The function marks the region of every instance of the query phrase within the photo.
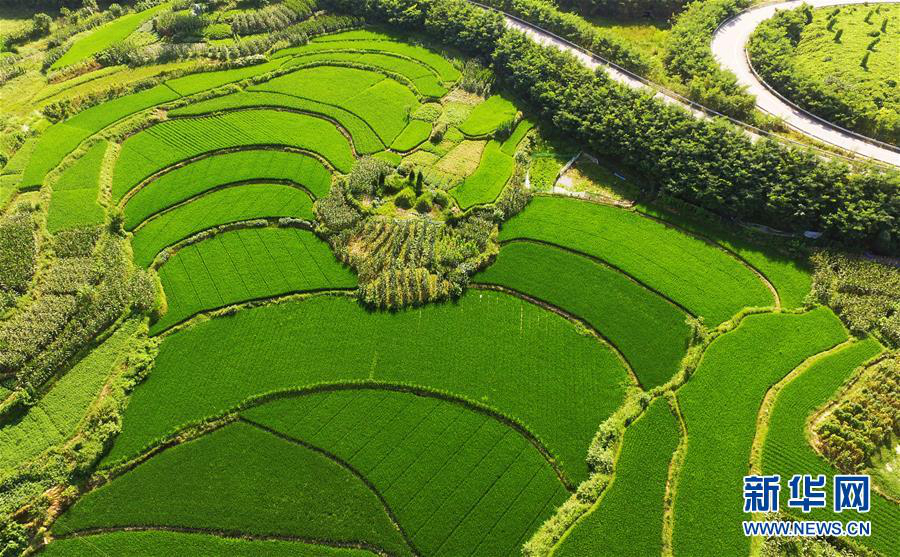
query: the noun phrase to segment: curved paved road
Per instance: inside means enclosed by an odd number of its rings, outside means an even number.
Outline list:
[[[737,16],[720,27],[714,36],[712,50],[719,63],[736,74],[739,82],[748,87],[750,93],[755,94],[757,107],[782,119],[793,128],[820,141],[834,145],[863,156],[896,166],[900,166],[900,151],[885,146],[871,143],[850,132],[841,129],[801,109],[793,107],[774,94],[768,87],[756,78],[745,55],[745,45],[752,33],[758,25],[775,14],[779,10],[797,8],[803,3],[799,0],[795,0],[751,9]],[[877,3],[894,3],[898,0],[804,0],[815,8],[846,4]]]

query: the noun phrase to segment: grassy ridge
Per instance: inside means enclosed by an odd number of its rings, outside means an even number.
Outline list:
[[[338,464],[315,452],[245,424],[236,423],[194,441],[169,449],[131,471],[83,497],[55,523],[54,530],[59,535],[89,528],[137,526],[147,525],[204,528],[260,535],[287,535],[338,542],[367,542],[398,555],[410,555],[409,548],[391,522],[378,498],[360,480]]]
[[[184,424],[231,408],[252,395],[324,382],[373,380],[408,383],[450,392],[519,419],[559,457],[561,467],[575,482],[587,476],[584,455],[597,427],[622,401],[627,374],[611,351],[578,331],[562,318],[510,296],[488,292],[472,292],[455,304],[431,305],[394,313],[366,313],[353,299],[326,296],[242,311],[231,317],[210,320],[164,338],[154,371],[134,394],[125,413],[123,428],[106,462],[132,456],[148,444]]]
[[[333,119],[346,129],[353,139],[354,146],[358,153],[369,154],[383,150],[384,146],[376,134],[362,118],[343,108],[286,94],[262,91],[243,91],[190,104],[170,112],[171,116],[194,116],[224,110],[250,107],[277,106],[318,113]]]
[[[384,145],[390,145],[406,126],[409,114],[420,105],[415,95],[405,86],[376,72],[354,68],[327,66],[317,66],[290,73],[249,88],[254,91],[266,91],[298,96],[315,101],[335,105],[352,112],[371,125]]]
[[[616,467],[614,480],[592,511],[578,522],[568,535],[563,539],[554,553],[556,557],[608,556],[613,557],[641,557],[660,554],[662,549],[664,498],[670,460],[680,440],[680,431],[675,417],[664,399],[657,399],[646,411],[644,415],[626,430]]]
[[[0,471],[16,466],[37,456],[42,452],[72,435],[117,363],[125,356],[137,330],[138,321],[131,321],[124,325],[111,337],[92,351],[63,375],[55,385],[20,420],[0,426]]]
[[[201,196],[186,204],[165,212],[145,222],[135,233],[132,239],[135,263],[142,266],[148,266],[162,249],[197,232],[226,223],[268,217],[292,217],[313,220],[312,201],[307,192],[291,186],[275,184],[250,184],[226,188]]]
[[[47,220],[47,228],[52,233],[65,229],[94,224],[103,223],[105,211],[98,201],[100,173],[103,160],[109,144],[105,141],[99,141],[94,145],[77,161],[70,167],[61,173],[58,180],[53,186]]]
[[[164,121],[130,137],[124,142],[114,170],[112,192],[117,201],[142,180],[156,172],[188,158],[219,149],[249,145],[282,145],[314,151],[322,156],[342,172],[348,172],[353,162],[354,158],[347,140],[332,123],[317,117],[274,110],[248,110],[215,116]]]
[[[128,201],[124,209],[125,229],[132,230],[151,215],[223,184],[251,180],[263,182],[270,180],[290,180],[304,186],[316,197],[327,195],[331,182],[331,174],[319,161],[307,155],[269,150],[248,150],[208,157],[180,167],[157,178],[135,193]]]
[[[488,142],[482,154],[481,160],[476,171],[461,184],[453,189],[451,193],[457,200],[462,208],[467,208],[477,204],[491,203],[495,200],[511,177],[515,168],[515,161],[511,156],[504,153],[499,142],[493,140]]]
[[[325,546],[275,540],[264,541],[218,537],[211,535],[162,531],[120,531],[83,537],[56,540],[40,553],[45,557],[93,557],[97,555],[115,555],[123,557],[170,557],[174,555],[190,555],[194,557],[219,557],[226,555],[233,557],[370,557],[375,554],[368,551],[348,548],[333,548]]]
[[[511,120],[515,117],[517,110],[514,104],[506,98],[500,95],[493,95],[483,102],[477,105],[459,127],[464,134],[471,137],[480,137],[492,134],[501,125]]]
[[[684,211],[676,212],[643,205],[638,209],[642,212],[671,223],[697,234],[704,235],[737,254],[762,273],[772,284],[778,293],[783,307],[792,309],[801,307],[810,291],[812,283],[812,275],[809,265],[780,253],[774,248],[756,244],[740,236],[723,225],[716,224],[713,220],[693,216]]]
[[[746,306],[767,306],[773,303],[771,293],[755,274],[727,254],[703,241],[660,223],[621,209],[567,198],[537,197],[519,214],[504,224],[500,234],[500,240],[531,238],[558,244],[603,259],[684,306],[705,320],[707,325],[715,325],[727,319]]]
[[[75,41],[65,54],[49,67],[52,71],[84,60],[125,39],[135,31],[145,22],[161,11],[169,7],[169,4],[162,4],[144,11],[127,14],[97,28]]]
[[[767,390],[807,358],[846,340],[846,333],[837,317],[828,308],[819,308],[804,314],[765,314],[747,316],[737,328],[713,341],[690,380],[677,392],[688,433],[688,452],[679,476],[675,504],[674,553],[688,555],[728,555],[747,554],[750,540],[742,534],[741,521],[745,519],[739,486],[748,470],[748,461],[756,426],[757,413]],[[715,529],[717,536],[705,535]]]
[[[331,288],[348,288],[356,285],[355,276],[335,259],[328,246],[311,232],[293,228],[276,228],[266,227],[225,232],[182,249],[164,263],[158,272],[168,301],[168,312],[150,328],[154,334],[201,311],[216,308],[243,301],[293,292]]]
[[[877,341],[869,339],[856,342],[827,357],[816,362],[782,389],[776,399],[769,418],[769,427],[762,453],[762,471],[767,474],[780,474],[783,482],[794,474],[824,474],[829,477],[841,473],[813,450],[806,435],[806,421],[815,410],[825,404],[851,375],[856,368],[883,350]],[[872,491],[872,510],[864,516],[850,510],[836,515],[830,507],[803,515],[799,510],[795,512],[805,520],[872,520],[872,537],[859,541],[889,555],[897,546],[890,541],[900,539],[900,507]],[[782,510],[787,510],[788,489],[784,487],[781,493]]]
[[[549,499],[555,508],[568,494],[545,459],[530,442],[499,421],[451,402],[405,393],[376,390],[343,390],[283,399],[243,412],[249,419],[332,452],[355,467],[380,491],[419,551],[426,555],[513,555],[519,553],[520,541],[528,535],[531,525],[549,518],[545,508]]]
[[[20,188],[28,188],[41,185],[46,174],[59,165],[66,156],[78,147],[81,142],[113,123],[132,114],[153,106],[177,99],[178,95],[164,85],[159,85],[152,88],[103,103],[80,112],[68,120],[51,126],[41,134],[24,170]]]
[[[495,263],[474,277],[474,281],[508,287],[557,306],[584,319],[620,349],[645,388],[651,388],[665,383],[677,369],[685,353],[691,330],[685,321],[686,316],[681,310],[617,272],[586,258],[554,247],[523,242],[515,242],[503,246]]]

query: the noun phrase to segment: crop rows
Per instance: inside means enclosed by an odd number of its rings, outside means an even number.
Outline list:
[[[630,363],[643,386],[648,389],[665,383],[677,369],[685,353],[690,333],[684,312],[660,297],[614,271],[587,258],[555,247],[524,242],[514,242],[503,246],[496,262],[473,279],[478,282],[501,285],[554,305],[585,320],[613,343]]]
[[[105,140],[95,143],[78,161],[61,173],[58,180],[53,186],[47,221],[48,230],[53,233],[64,229],[103,223],[104,209],[98,202],[100,172],[102,163],[109,144]]]
[[[668,226],[625,210],[571,199],[538,196],[521,213],[503,224],[500,240],[527,238],[554,243],[604,260],[685,307],[713,326],[727,319],[746,306],[767,306],[773,304],[770,292],[754,273],[723,251]]]
[[[202,528],[260,535],[284,535],[346,543],[365,542],[400,555],[409,555],[410,551],[376,495],[358,478],[337,463],[314,451],[243,423],[236,423],[194,441],[169,449],[112,482],[84,496],[55,523],[55,533],[62,534],[95,527],[162,526]]]
[[[678,392],[689,440],[686,458],[678,476],[677,496],[675,501],[674,550],[677,555],[735,555],[748,553],[750,542],[741,529],[741,521],[745,519],[739,487],[748,470],[748,461],[756,427],[757,413],[767,390],[807,358],[846,340],[846,334],[839,320],[825,307],[802,314],[767,314],[747,316],[735,330],[714,340],[704,354],[700,364],[689,381]],[[716,536],[705,535],[714,530],[718,532]]]
[[[66,156],[78,147],[81,142],[111,124],[125,117],[150,107],[178,98],[177,94],[163,84],[150,89],[115,99],[85,110],[65,121],[51,126],[41,134],[24,170],[20,188],[28,188],[41,185],[47,173],[59,165]]]
[[[460,71],[442,56],[422,47],[399,42],[388,35],[380,33],[373,33],[369,36],[365,37],[360,36],[358,31],[351,31],[346,33],[340,33],[318,38],[307,45],[282,50],[275,53],[276,58],[326,50],[347,50],[384,52],[416,60],[433,69],[444,83],[452,83],[458,80],[460,76]]]
[[[554,555],[561,557],[605,556],[614,557],[642,557],[662,554],[664,499],[670,461],[680,439],[679,425],[664,399],[657,399],[634,424],[626,430],[613,481],[593,510],[578,522],[572,531],[563,539]]]
[[[356,114],[373,128],[384,145],[390,145],[406,125],[409,114],[419,106],[418,98],[407,87],[379,73],[362,69],[328,66],[316,66],[281,76],[250,88],[254,91],[266,91],[293,95],[319,102],[335,105]]]
[[[808,440],[806,422],[812,413],[827,402],[859,366],[883,350],[876,340],[869,339],[856,342],[816,362],[782,389],[777,397],[769,418],[769,427],[762,453],[762,469],[764,474],[780,474],[783,480],[797,473],[832,476],[841,473],[813,450]],[[871,511],[864,516],[851,511],[836,515],[829,509],[815,510],[807,515],[797,514],[808,520],[872,520],[871,546],[887,554],[891,553],[893,540],[900,539],[900,508],[873,490]],[[782,489],[781,505],[785,508],[790,491]]]
[[[249,184],[225,188],[201,196],[148,220],[135,231],[132,241],[135,263],[147,267],[161,250],[195,233],[223,224],[260,218],[289,217],[312,220],[312,201],[307,192],[293,186],[274,184]]]
[[[418,550],[425,555],[515,555],[530,526],[547,518],[547,503],[557,506],[568,495],[548,463],[530,442],[495,419],[448,401],[398,392],[374,390],[341,390],[276,401],[244,412],[249,419],[326,450],[349,462],[379,490]]]
[[[293,228],[272,228],[268,227],[229,231],[181,249],[165,262],[159,270],[160,278],[169,304],[168,311],[152,328],[151,332],[158,332],[201,311],[225,306],[238,302],[293,292],[332,288],[347,288],[356,285],[352,273],[337,262],[325,243],[319,240],[310,232]]]
[[[119,531],[88,536],[58,539],[44,549],[41,554],[45,557],[69,557],[85,555],[85,548],[89,547],[98,554],[128,557],[169,557],[173,555],[190,555],[208,557],[223,555],[246,557],[371,557],[372,553],[366,550],[347,548],[334,548],[322,545],[312,545],[299,542],[275,540],[253,540],[223,537],[207,534],[150,530],[146,531]]]
[[[133,396],[124,416],[123,429],[106,461],[110,463],[134,455],[144,447],[186,423],[223,412],[254,395],[319,383],[367,380],[406,383],[448,392],[491,408],[520,421],[557,456],[561,470],[576,483],[587,476],[584,455],[599,423],[621,404],[626,373],[614,354],[591,338],[582,335],[568,321],[515,298],[497,293],[470,293],[455,304],[434,305],[398,312],[367,312],[349,297],[317,296],[307,300],[244,310],[233,316],[199,323],[164,338],[153,372]]]
[[[491,203],[495,200],[511,177],[515,168],[515,162],[512,157],[503,152],[501,143],[493,140],[486,145],[481,160],[476,171],[461,184],[451,191],[452,195],[456,198],[462,208],[467,208],[477,204]]]
[[[322,114],[338,122],[350,134],[356,151],[360,154],[370,154],[383,150],[384,145],[366,121],[353,113],[341,107],[307,99],[298,96],[264,91],[244,91],[191,104],[169,112],[173,116],[194,116],[218,111],[254,107],[276,106]]]
[[[331,183],[331,174],[317,159],[303,154],[270,150],[247,150],[206,157],[175,169],[158,177],[136,192],[127,202],[124,211],[126,229],[132,230],[149,217],[167,208],[217,187],[230,183],[250,181],[290,181],[301,185],[318,198],[327,194]]]
[[[45,450],[66,439],[73,433],[90,405],[97,396],[117,361],[125,355],[136,329],[137,322],[133,321],[124,326],[110,338],[93,350],[62,377],[21,420],[0,427],[0,471],[31,460]]]
[[[114,199],[120,199],[137,184],[154,173],[186,159],[216,150],[253,145],[281,145],[313,151],[321,155],[340,171],[348,172],[354,159],[347,139],[328,121],[317,117],[274,110],[248,110],[215,116],[164,121],[128,138],[124,143],[114,171],[112,192]]]

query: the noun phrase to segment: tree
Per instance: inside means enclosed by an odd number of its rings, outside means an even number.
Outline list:
[[[49,34],[52,22],[51,17],[43,13],[36,13],[33,19],[32,33],[34,37],[41,37]]]

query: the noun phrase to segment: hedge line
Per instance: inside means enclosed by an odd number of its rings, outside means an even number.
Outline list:
[[[689,201],[719,214],[748,221],[757,221],[794,231],[819,230],[829,239],[858,247],[873,247],[885,253],[900,253],[900,176],[896,172],[882,173],[870,168],[857,171],[842,163],[823,160],[809,152],[786,148],[771,140],[752,141],[742,132],[722,120],[699,120],[677,107],[670,106],[642,91],[632,90],[611,81],[605,74],[591,72],[566,53],[534,43],[520,33],[506,29],[501,14],[487,12],[462,0],[384,1],[327,0],[330,7],[410,29],[424,29],[446,43],[493,60],[495,70],[518,95],[531,102],[538,113],[591,150],[618,158],[631,167],[640,168],[661,192]]]

